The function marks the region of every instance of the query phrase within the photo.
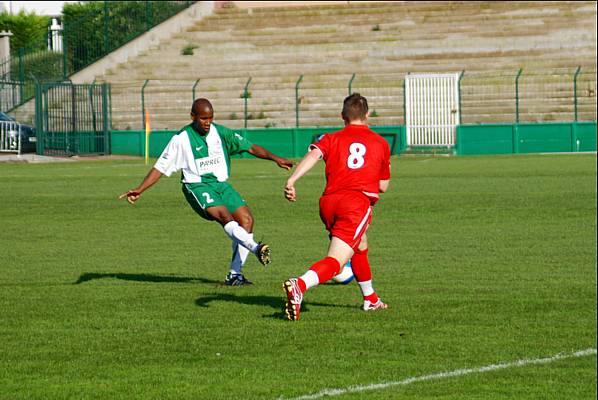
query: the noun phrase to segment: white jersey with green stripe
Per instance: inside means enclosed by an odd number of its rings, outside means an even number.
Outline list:
[[[251,148],[252,143],[239,134],[223,126],[212,124],[208,133],[204,135],[197,132],[191,124],[186,126],[177,134],[173,136],[153,167],[166,176],[170,176],[177,171],[182,170],[182,183],[195,183],[224,182],[230,177],[230,156],[247,151]]]

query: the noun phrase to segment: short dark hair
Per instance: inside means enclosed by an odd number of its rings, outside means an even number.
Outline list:
[[[204,108],[208,108],[213,110],[213,107],[211,103],[208,99],[202,98],[197,98],[193,103],[191,108],[191,112],[192,114],[196,114],[198,109],[202,107]]]
[[[343,106],[342,115],[343,119],[348,121],[361,120],[365,120],[367,115],[368,110],[368,106],[367,99],[358,93],[354,93],[344,99]]]

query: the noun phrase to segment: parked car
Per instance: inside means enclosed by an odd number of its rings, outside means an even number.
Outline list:
[[[16,120],[3,112],[0,112],[0,150],[12,150],[17,151],[19,142],[18,133],[20,130],[21,140],[21,153],[34,152],[36,151],[36,144],[37,140],[35,128],[28,125],[17,122]]]

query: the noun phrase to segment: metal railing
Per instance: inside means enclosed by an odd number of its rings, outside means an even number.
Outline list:
[[[62,81],[145,32],[188,7],[197,1],[121,1],[117,2],[105,1],[99,7],[80,18],[71,21],[67,16],[63,16],[63,30],[56,30],[49,25],[47,35],[31,47],[18,49],[9,59],[0,60],[0,82],[15,82],[15,89],[19,91],[18,96],[13,96],[13,103],[1,102],[1,111],[9,111],[8,104],[13,108],[31,99],[35,93],[34,85],[27,84],[35,78],[39,81]]]
[[[0,121],[0,152],[15,152],[19,154],[21,153],[22,146],[21,139],[22,141],[21,132],[21,125],[14,121]]]
[[[109,154],[109,84],[74,84],[67,82],[58,83],[41,83],[36,86],[36,109],[37,147],[39,154],[48,155],[103,154]]]
[[[234,128],[270,128],[332,126],[339,124],[342,101],[348,92],[359,92],[369,99],[370,111],[370,123],[374,125],[404,125],[404,74],[356,74],[318,76],[304,75],[272,78],[264,77],[246,77],[219,79],[202,78],[194,80],[149,80],[113,83],[112,122],[115,129],[142,129],[144,109],[151,111],[153,129],[177,129],[188,122],[192,99],[205,96],[213,103],[217,121]],[[596,70],[582,67],[554,70],[519,70],[495,72],[479,72],[453,71],[459,73],[460,124],[568,121],[587,121],[596,119]]]

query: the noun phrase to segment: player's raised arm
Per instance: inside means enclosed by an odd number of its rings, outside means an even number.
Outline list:
[[[287,181],[284,192],[285,198],[290,201],[296,201],[296,191],[294,185],[297,181],[315,165],[322,157],[322,153],[320,149],[314,147],[313,149],[308,152],[297,166],[295,170],[291,176]]]
[[[140,197],[142,193],[154,184],[161,178],[163,174],[155,168],[152,168],[142,182],[137,188],[129,190],[119,196],[119,200],[126,197],[128,202],[133,205]]]
[[[289,170],[294,166],[292,161],[285,158],[280,157],[272,153],[268,150],[258,145],[252,144],[251,148],[247,151],[251,154],[259,158],[263,159],[267,159],[276,162],[279,167]]]

